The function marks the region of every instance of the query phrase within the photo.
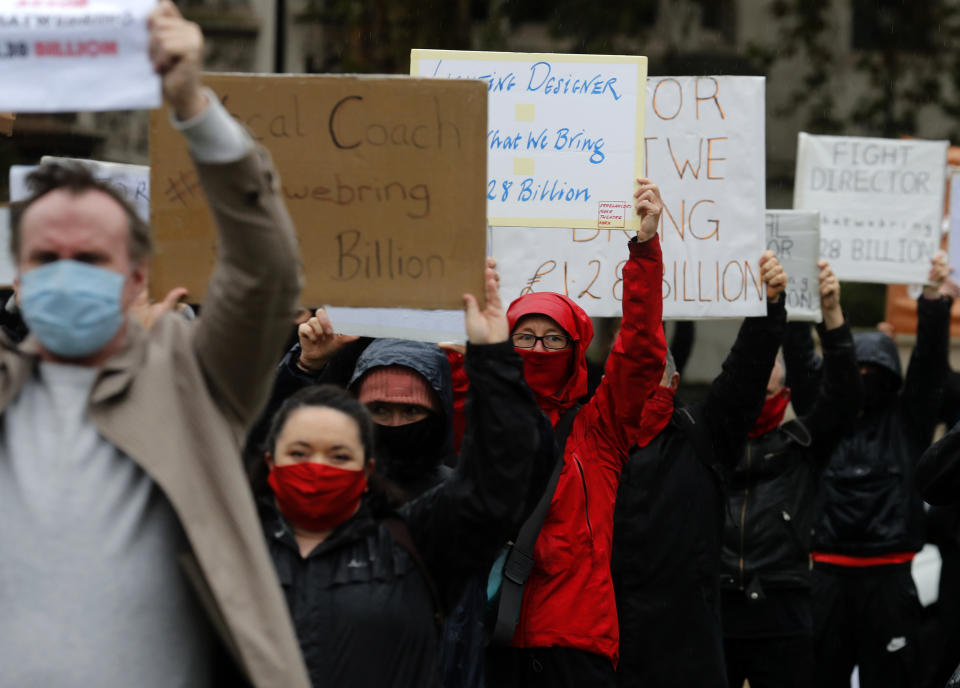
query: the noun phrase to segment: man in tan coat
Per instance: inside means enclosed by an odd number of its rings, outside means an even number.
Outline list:
[[[175,314],[163,315],[147,333],[130,315],[131,304],[146,283],[150,236],[131,208],[107,188],[76,169],[44,167],[34,176],[34,194],[13,211],[11,243],[18,266],[17,297],[32,335],[18,348],[3,341],[0,351],[0,683],[19,686],[213,686],[216,646],[220,642],[250,684],[266,687],[304,687],[309,685],[282,593],[268,555],[240,459],[239,444],[266,395],[273,365],[288,332],[300,286],[296,238],[282,203],[270,161],[200,83],[202,37],[197,26],[183,20],[172,3],[163,0],[151,18],[151,54],[177,127],[184,132],[219,230],[219,254],[201,318],[192,324]]]

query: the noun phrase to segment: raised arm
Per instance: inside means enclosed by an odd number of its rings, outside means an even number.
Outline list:
[[[795,411],[801,415],[809,412],[816,398],[819,389],[823,366],[823,361],[816,352],[810,324],[806,322],[792,322],[787,324],[783,345],[783,352],[786,369],[786,384],[791,390],[791,400]]]
[[[581,412],[587,424],[592,424],[622,453],[615,470],[619,471],[639,422],[646,399],[659,383],[664,369],[666,346],[662,323],[662,304],[661,289],[663,265],[657,227],[663,207],[658,188],[649,179],[639,178],[638,183],[636,211],[642,218],[641,228],[628,244],[629,256],[622,270],[622,300],[623,316],[621,328],[606,364],[604,376],[594,395]],[[615,460],[611,452],[594,452],[585,459]]]
[[[823,349],[823,372],[818,394],[808,413],[800,418],[812,436],[813,445],[818,448],[812,454],[825,461],[831,454],[833,447],[856,416],[862,401],[862,386],[851,332],[845,322],[839,299],[840,290],[839,282],[827,262],[821,260],[818,264],[820,268],[819,284],[823,322],[817,327]]]
[[[278,192],[277,176],[266,152],[253,146],[252,140],[200,83],[203,37],[197,25],[183,19],[173,3],[163,0],[151,16],[151,57],[162,78],[164,93],[173,110],[175,125],[187,135],[190,151],[218,230],[218,254],[202,315],[194,331],[194,348],[211,390],[223,410],[241,426],[251,423],[267,395],[271,378],[270,371],[281,352],[300,288],[300,264],[294,229]]]
[[[723,363],[721,372],[713,382],[703,407],[703,415],[710,430],[716,461],[732,466],[738,461],[743,445],[763,406],[768,383],[784,331],[786,316],[782,294],[787,282],[786,275],[772,251],[766,251],[760,259],[761,278],[766,286],[767,316],[745,318],[730,352]]]
[[[335,332],[325,309],[319,307],[308,320],[298,326],[298,342],[286,353],[276,371],[268,401],[248,434],[245,455],[260,458],[263,452],[262,444],[265,439],[272,419],[285,400],[304,387],[320,384],[333,384],[346,388],[348,384],[357,360],[372,339],[341,335]]]
[[[540,425],[548,422],[537,406],[532,393],[524,380],[522,361],[509,340],[509,329],[498,291],[496,273],[492,267],[486,267],[486,307],[481,311],[473,296],[465,295],[468,344],[465,367],[470,383],[465,406],[466,423],[459,463],[452,477],[401,509],[418,550],[440,589],[444,602],[449,608],[457,602],[467,579],[489,567],[499,549],[514,532],[521,518],[532,465],[539,449]]]
[[[939,294],[939,290],[950,271],[944,252],[939,252],[932,260],[929,278],[930,284],[926,285],[917,303],[918,318],[916,343],[912,352],[901,397],[902,409],[909,423],[915,441],[924,445],[931,441],[941,405],[944,385],[949,368],[948,359],[951,298]]]
[[[960,503],[960,425],[959,423],[938,441],[927,449],[920,458],[916,470],[916,482],[922,498],[930,504],[947,506]]]

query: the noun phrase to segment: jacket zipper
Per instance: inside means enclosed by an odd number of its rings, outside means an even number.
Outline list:
[[[586,521],[591,538],[593,537],[592,527],[589,516],[589,505],[587,489],[584,472],[580,461],[574,456],[574,461],[575,461],[580,474],[583,489],[585,506],[585,515]]]
[[[741,510],[740,525],[740,545],[739,568],[740,585],[741,589],[744,587],[745,563],[745,523],[747,507],[747,502],[749,494],[749,486],[744,488],[743,502]],[[747,475],[750,475],[751,453],[751,446],[748,441],[746,449],[747,469]]]

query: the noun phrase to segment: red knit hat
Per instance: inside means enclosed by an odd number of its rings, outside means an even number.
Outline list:
[[[362,404],[378,401],[392,403],[407,403],[420,405],[435,412],[440,412],[440,406],[435,393],[423,376],[412,369],[401,365],[373,367],[362,379],[357,392],[358,399]]]

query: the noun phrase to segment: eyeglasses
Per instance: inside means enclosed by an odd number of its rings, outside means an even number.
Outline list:
[[[569,346],[570,340],[568,336],[560,334],[549,334],[542,336],[536,336],[530,333],[516,333],[511,336],[514,347],[524,349],[531,349],[535,347],[537,342],[542,342],[545,349],[552,350],[562,350]]]

